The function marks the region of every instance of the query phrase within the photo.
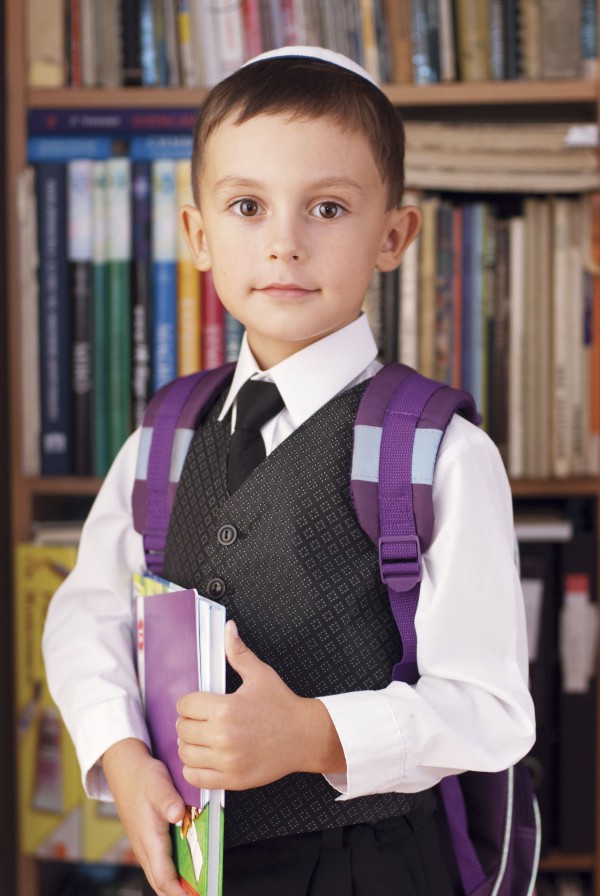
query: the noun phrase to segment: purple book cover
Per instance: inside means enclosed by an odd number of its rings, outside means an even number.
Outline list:
[[[198,652],[199,636],[196,614],[196,593],[192,589],[145,596],[143,600],[143,631],[139,627],[142,617],[138,614],[138,636],[143,636],[143,684],[145,711],[154,755],[163,761],[168,768],[175,786],[186,804],[190,806],[200,806],[200,790],[190,784],[183,778],[181,761],[178,756],[176,723],[178,716],[176,705],[178,699],[185,694],[201,689]]]

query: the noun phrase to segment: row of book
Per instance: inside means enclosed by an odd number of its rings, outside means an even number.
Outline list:
[[[139,134],[117,140],[101,134],[68,137],[40,135],[29,138],[30,166],[21,181],[21,257],[23,358],[24,467],[26,474],[103,474],[124,440],[141,419],[150,395],[175,376],[236,359],[242,332],[239,324],[223,311],[210,276],[197,273],[178,228],[177,208],[191,201],[189,178],[190,136]],[[573,196],[483,196],[411,192],[406,201],[422,206],[423,226],[419,239],[408,252],[398,273],[375,276],[365,304],[386,361],[398,358],[427,374],[472,391],[513,478],[598,474],[600,470],[600,304],[598,279],[600,191]]]
[[[83,140],[30,139],[30,164],[20,182],[21,251],[25,472],[29,475],[103,475],[132,428],[140,424],[149,396],[174,377],[236,358],[242,333],[239,324],[226,314],[215,292],[211,275],[198,273],[178,225],[178,207],[192,202],[189,170],[190,138],[149,138],[131,142],[129,155],[112,154],[115,148],[110,138],[95,137]]]
[[[512,478],[597,475],[600,470],[600,300],[599,255],[600,193],[580,196],[483,197],[420,193],[409,194],[406,201],[420,206],[423,222],[418,240],[409,249],[398,272],[375,277],[365,306],[385,360],[399,358],[424,374],[472,391],[483,415],[485,427],[498,446]]]
[[[526,760],[532,772],[542,820],[542,856],[553,851],[592,853],[595,847],[596,722],[595,718],[598,620],[596,597],[597,591],[596,540],[594,512],[590,502],[574,500],[559,507],[555,501],[537,505],[530,502],[517,502],[515,513],[526,615],[530,663],[530,687],[536,711],[536,742]],[[520,533],[521,523],[535,521],[535,531]]]
[[[381,82],[428,84],[440,81],[580,77],[596,56],[596,0],[563,3],[559,0],[315,0],[79,0],[28,0],[27,5],[29,86],[210,86],[262,51],[286,45],[322,45],[354,58]]]

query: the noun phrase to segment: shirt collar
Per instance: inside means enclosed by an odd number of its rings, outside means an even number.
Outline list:
[[[250,378],[262,379],[274,382],[277,386],[295,426],[299,426],[328,401],[351,384],[377,357],[377,347],[369,326],[366,315],[362,314],[357,320],[299,351],[268,370],[261,371],[248,345],[246,333],[243,338],[232,382],[219,418],[223,419],[233,404],[241,386]]]

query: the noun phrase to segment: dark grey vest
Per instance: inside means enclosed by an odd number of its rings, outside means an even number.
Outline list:
[[[199,427],[187,456],[176,497],[166,545],[164,575],[184,587],[193,587],[226,605],[228,617],[233,618],[245,643],[264,661],[274,667],[293,692],[306,697],[382,688],[389,684],[392,666],[401,657],[401,642],[389,605],[388,594],[379,577],[376,549],[359,527],[350,501],[349,480],[353,422],[365,383],[334,398],[276,448],[231,498],[226,487],[226,458],[231,419],[217,420],[222,398]],[[336,803],[337,793],[322,776],[299,773],[250,791],[226,793],[225,846],[283,835],[384,819],[419,809],[431,809],[431,793],[419,795],[382,794]],[[239,677],[228,668],[228,692],[239,686]]]

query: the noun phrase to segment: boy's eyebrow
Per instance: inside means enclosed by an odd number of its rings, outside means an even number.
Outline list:
[[[351,178],[331,176],[318,179],[308,184],[307,188],[311,190],[341,189],[345,189],[360,193],[365,193],[364,187],[357,181]],[[228,189],[244,189],[244,190],[264,188],[264,183],[257,179],[235,176],[237,175],[228,175],[219,179],[215,184],[215,190]]]

